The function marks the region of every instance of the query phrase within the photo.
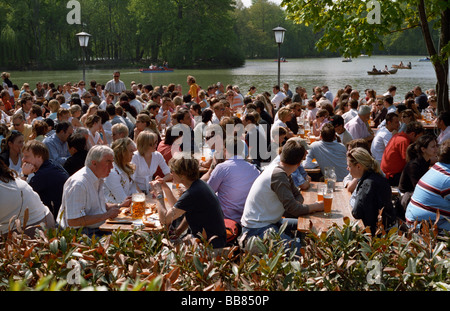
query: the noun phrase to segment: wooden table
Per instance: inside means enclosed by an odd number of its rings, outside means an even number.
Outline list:
[[[342,182],[336,182],[336,188],[333,199],[331,215],[325,216],[323,212],[318,212],[311,214],[300,216],[298,219],[298,231],[303,232],[308,232],[312,228],[318,231],[325,231],[334,224],[340,226],[344,226],[344,217],[348,217],[353,222],[357,221],[360,227],[364,227],[362,221],[354,219],[351,213],[351,208],[349,203],[351,195],[344,187]],[[317,190],[319,182],[312,182],[310,189],[301,192],[304,198],[304,203],[307,204],[313,203],[317,201]]]

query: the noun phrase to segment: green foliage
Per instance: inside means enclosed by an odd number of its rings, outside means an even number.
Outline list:
[[[116,231],[111,236],[90,238],[81,234],[81,230],[39,230],[34,237],[29,237],[20,232],[13,232],[6,238],[0,241],[0,290],[21,291],[68,291],[91,290],[123,291],[214,290],[269,290],[273,291],[296,290],[346,290],[385,291],[448,290],[450,286],[449,236],[437,236],[437,227],[423,222],[419,232],[412,229],[407,232],[401,232],[394,228],[387,232],[380,228],[378,236],[374,237],[348,220],[343,227],[333,227],[325,232],[311,232],[306,236],[300,258],[293,252],[287,252],[278,232],[269,233],[262,239],[256,239],[242,251],[237,247],[227,248],[220,252],[214,251],[206,240],[194,238],[176,243],[168,239],[166,233],[151,234],[136,230],[132,232]],[[72,267],[69,263],[74,260],[80,264],[80,278],[78,283],[71,282]],[[377,270],[380,278],[374,277]]]
[[[92,35],[86,52],[88,68],[135,67],[147,66],[151,62],[160,64],[164,61],[177,68],[194,68],[237,67],[243,65],[245,58],[276,58],[277,52],[272,29],[278,25],[287,29],[286,38],[281,50],[284,57],[291,58],[329,56],[337,56],[341,54],[357,54],[359,46],[367,50],[374,48],[374,53],[379,53],[379,47],[392,54],[424,54],[425,48],[420,32],[397,33],[392,39],[387,34],[388,27],[375,30],[364,22],[365,11],[362,0],[348,6],[337,6],[323,11],[321,7],[329,5],[330,1],[320,1],[315,5],[307,5],[303,8],[300,2],[290,1],[286,10],[267,0],[254,0],[251,7],[246,8],[239,1],[225,0],[80,0],[82,25],[68,25],[66,15],[70,12],[65,1],[51,0],[5,0],[0,3],[4,18],[0,19],[0,65],[8,69],[75,69],[80,66],[83,55],[75,34],[84,30]],[[402,18],[408,25],[418,23],[412,14],[400,14],[395,12],[387,18],[396,20]],[[396,2],[383,3],[383,9],[391,10]],[[405,10],[412,10],[415,6],[409,3]],[[439,7],[434,6],[432,14],[437,14]],[[295,9],[301,9],[302,14],[297,16]],[[314,23],[313,19],[318,19],[318,23]],[[438,31],[434,30],[435,39]]]

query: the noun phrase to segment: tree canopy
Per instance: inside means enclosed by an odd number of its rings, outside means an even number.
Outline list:
[[[285,42],[282,47],[282,56],[288,58],[339,56],[345,54],[353,55],[361,49],[378,54],[423,54],[427,52],[425,43],[421,39],[421,32],[416,29],[387,35],[392,26],[379,30],[377,25],[367,25],[351,16],[359,12],[364,16],[364,1],[308,1],[301,14],[296,14],[295,8],[303,7],[300,1],[286,1],[287,10],[267,0],[253,0],[251,7],[244,7],[239,0],[79,0],[81,11],[81,24],[69,24],[66,19],[71,9],[67,7],[67,1],[51,0],[2,0],[0,4],[3,17],[0,21],[0,66],[8,70],[27,69],[75,69],[81,65],[82,52],[75,34],[84,30],[92,35],[86,52],[88,66],[98,68],[138,66],[142,64],[169,62],[169,66],[179,68],[191,68],[238,67],[244,64],[245,59],[260,58],[276,58],[277,52],[272,30],[276,25],[287,29]],[[401,19],[408,14],[397,13],[382,18]],[[430,30],[435,44],[439,41],[439,31]],[[321,9],[342,2],[341,8],[333,7],[331,11]],[[352,4],[344,7],[345,2]],[[352,32],[359,35],[352,37]]]
[[[409,1],[373,0],[369,1],[357,0],[283,0],[281,5],[285,7],[288,18],[296,23],[311,26],[316,33],[320,31],[321,35],[315,46],[320,50],[336,51],[343,55],[356,57],[362,53],[372,54],[378,44],[382,49],[385,45],[385,38],[393,34],[419,27],[428,53],[431,57],[437,78],[438,111],[450,110],[448,90],[448,58],[450,54],[450,2],[443,0],[432,0],[428,1],[420,0]],[[433,38],[433,34],[430,25],[439,31],[439,41],[437,45]]]

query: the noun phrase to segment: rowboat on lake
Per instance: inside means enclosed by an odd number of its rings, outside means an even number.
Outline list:
[[[397,73],[398,69],[391,69],[393,70],[386,71],[382,70],[384,71],[368,71],[366,72],[370,75],[389,75]]]

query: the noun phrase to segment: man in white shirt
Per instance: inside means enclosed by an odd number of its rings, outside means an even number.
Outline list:
[[[351,120],[358,115],[358,101],[356,100],[349,100],[350,110],[343,114],[342,116],[345,124],[349,122]]]
[[[386,126],[378,129],[374,139],[371,145],[371,152],[373,157],[377,160],[380,165],[381,163],[382,157],[387,144],[392,137],[394,132],[398,131],[399,127],[400,127],[399,118],[397,114],[392,112],[387,114],[385,119],[386,121]]]
[[[441,112],[438,117],[436,121],[438,127],[441,131],[440,135],[438,137],[438,144],[441,144],[446,140],[450,138],[450,112]]]
[[[223,116],[225,112],[225,107],[223,102],[219,101],[213,105],[213,111],[214,113],[212,117],[211,122],[213,124],[219,124],[221,119]]]
[[[129,206],[131,202],[129,198],[120,204],[105,203],[104,186],[104,180],[109,174],[113,167],[114,159],[114,153],[112,149],[104,145],[96,145],[90,149],[86,159],[85,166],[69,178],[64,185],[62,202],[57,219],[58,224],[63,228],[83,228],[83,233],[90,235],[88,236],[106,234],[98,229],[106,220],[115,218],[120,212],[120,206]]]
[[[275,85],[273,88],[274,97],[272,98],[271,103],[276,107],[274,108],[279,109],[280,104],[282,101],[286,96],[282,91],[281,93],[280,87],[279,85]]]
[[[126,91],[126,87],[123,81],[120,80],[120,72],[116,70],[113,74],[113,79],[107,82],[105,86],[105,91],[115,96],[114,101],[114,103],[118,101],[119,97],[122,92]]]
[[[158,123],[158,125],[162,125],[165,124],[166,126],[170,126],[171,122],[171,117],[170,108],[172,101],[169,97],[163,97],[161,101],[162,103],[157,115],[156,114],[155,118]]]

